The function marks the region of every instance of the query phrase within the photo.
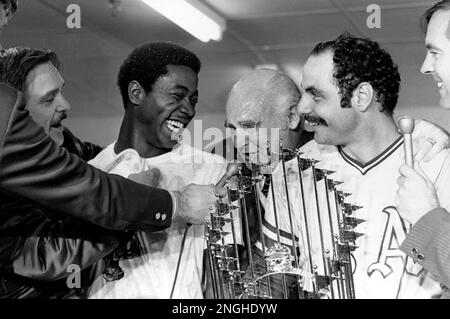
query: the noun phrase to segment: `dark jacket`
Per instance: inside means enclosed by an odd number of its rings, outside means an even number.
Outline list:
[[[122,240],[126,241],[129,237],[122,231],[116,230],[135,229],[158,230],[170,226],[170,218],[164,223],[153,217],[156,212],[164,212],[171,217],[171,197],[167,192],[137,184],[117,176],[110,176],[91,167],[79,158],[57,147],[31,119],[24,109],[23,100],[20,95],[10,88],[0,85],[0,270],[0,295],[7,297],[37,297],[46,298],[67,296],[68,288],[66,279],[71,272],[69,266],[74,265],[82,269],[82,287],[92,279],[89,267],[116,248]],[[81,142],[66,130],[65,135],[65,144],[72,148],[73,152],[87,160],[96,154],[95,147]],[[110,228],[110,230],[99,227],[98,225]]]
[[[145,230],[154,231],[166,228],[170,226],[172,214],[172,200],[168,191],[139,184],[116,175],[105,173],[89,165],[78,157],[57,146],[31,118],[24,108],[24,101],[19,93],[7,86],[0,84],[0,191],[15,197],[25,199],[65,215],[79,218],[109,229],[122,230]],[[163,221],[155,218],[156,213],[165,214],[169,217]]]
[[[0,202],[0,298],[65,298],[84,297],[86,289],[95,278],[96,274],[91,266],[119,246],[120,241],[124,241],[130,237],[122,231],[107,230],[74,217],[61,215],[55,212],[51,212],[36,204],[2,194]],[[101,151],[101,147],[91,143],[83,142],[74,136],[66,127],[63,132],[64,140],[62,147],[86,161],[92,159]],[[66,281],[79,268],[79,284],[69,288]],[[75,276],[74,278],[71,282],[75,283]]]
[[[61,147],[65,149],[69,152],[78,156],[86,162],[94,158],[101,152],[103,148],[95,144],[87,142],[83,142],[74,135],[72,133],[68,128],[64,128],[63,133],[64,141]]]

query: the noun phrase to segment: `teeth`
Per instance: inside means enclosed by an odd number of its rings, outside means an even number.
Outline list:
[[[307,120],[304,121],[307,122],[309,125],[314,126],[319,126],[320,124],[316,122],[311,122]]]
[[[184,124],[178,121],[172,120],[167,120],[166,122],[172,126],[178,128],[183,128],[184,126]]]
[[[180,129],[177,127],[172,126],[174,125],[168,124],[167,123],[167,127],[173,132],[177,133]]]
[[[171,131],[177,133],[179,130],[179,128],[172,125],[168,123],[167,126]]]
[[[439,81],[441,82],[437,82],[437,84],[438,88],[442,88],[443,86],[443,82]]]
[[[173,132],[177,133],[181,130],[180,129],[184,127],[184,124],[180,122],[172,120],[167,120],[166,123],[167,127]]]

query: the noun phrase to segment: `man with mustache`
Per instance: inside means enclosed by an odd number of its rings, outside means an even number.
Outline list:
[[[409,255],[413,260],[432,273],[445,288],[445,297],[450,299],[450,293],[448,287],[450,287],[450,214],[438,197],[439,191],[425,173],[419,163],[414,163],[414,169],[406,165],[400,167],[401,176],[398,180],[399,187],[396,201],[398,210],[402,217],[414,226],[402,244],[401,248],[403,252]],[[450,22],[450,1],[440,1],[426,11],[421,18],[421,28],[426,35],[425,42],[427,53],[421,69],[422,74],[431,75],[439,90],[440,100],[440,106],[445,109],[450,109],[450,40],[448,31]]]
[[[61,123],[69,106],[62,93],[63,81],[58,71],[59,62],[55,54],[49,51],[21,48],[0,51],[0,82],[5,82],[24,92],[26,107],[33,117],[52,138],[53,143],[34,124],[29,121],[21,103],[23,99],[11,90],[2,86],[2,122],[3,137],[0,152],[1,168],[1,244],[2,248],[1,281],[1,295],[5,297],[64,297],[72,293],[66,283],[69,265],[77,265],[82,271],[82,289],[92,281],[89,267],[116,248],[123,239],[128,239],[128,235],[122,231],[141,229],[153,231],[169,227],[175,215],[194,224],[203,223],[209,206],[215,202],[214,187],[191,185],[178,192],[170,192],[140,185],[114,176],[108,176],[87,165],[78,158],[56,147],[55,143],[61,144],[74,154],[88,160],[94,155],[95,149],[66,134]],[[75,291],[83,297],[84,291]],[[166,218],[155,218],[164,214]],[[35,204],[44,205],[47,209]]]
[[[389,54],[373,41],[344,34],[332,41],[319,43],[312,51],[303,68],[302,95],[298,110],[305,118],[305,129],[314,132],[314,140],[301,147],[302,157],[318,160],[316,167],[334,172],[329,178],[344,183],[338,187],[348,194],[347,201],[362,207],[351,214],[359,221],[351,230],[357,233],[351,241],[358,247],[352,252],[356,298],[429,298],[440,294],[441,290],[438,283],[423,269],[414,264],[399,248],[399,242],[405,238],[409,225],[405,224],[395,208],[395,190],[398,168],[403,162],[402,139],[392,115],[397,102],[400,83],[400,75]],[[287,177],[294,219],[294,228],[299,235],[300,260],[305,263],[304,270],[321,275],[325,275],[324,252],[333,250],[332,236],[325,235],[321,240],[318,232],[306,232],[304,219],[308,219],[309,229],[317,229],[319,223],[312,180],[313,172],[310,168],[303,171],[306,213],[304,218],[298,179],[298,165],[296,159],[286,163],[287,169],[293,171]],[[449,153],[446,149],[424,166],[439,191],[438,195],[444,206],[450,206],[450,201],[446,195],[449,190],[445,186],[450,174]],[[274,188],[279,190],[276,203],[281,230],[289,231],[290,224],[287,218],[287,202],[278,199],[286,196],[283,179],[280,164],[273,174]],[[328,220],[328,206],[323,190],[323,180],[317,185],[321,219]],[[275,219],[270,203],[266,208],[266,216],[272,225]],[[329,223],[324,223],[324,234],[331,234]],[[315,269],[309,268],[308,256],[312,257],[312,265]],[[322,290],[323,294],[329,297],[329,292]],[[317,288],[324,288],[317,282]]]
[[[67,149],[70,153],[75,153],[85,160],[89,160],[101,151],[101,147],[90,143],[82,142],[78,139],[66,128],[62,125],[62,121],[66,118],[70,109],[70,105],[63,95],[64,81],[59,72],[60,63],[55,53],[47,51],[19,47],[6,49],[0,52],[0,58],[2,62],[0,68],[2,75],[0,75],[0,81],[10,84],[24,93],[24,96],[27,103],[27,108],[34,121],[44,128],[45,132],[59,145]]]
[[[278,139],[283,140],[283,147],[292,150],[301,146],[313,138],[313,133],[304,130],[304,124],[297,110],[301,95],[295,83],[286,75],[278,71],[267,69],[257,69],[245,75],[234,85],[229,94],[226,106],[227,117],[225,126],[235,135],[218,144],[213,145],[215,154],[220,153],[228,159],[236,159],[246,164],[243,168],[243,173],[251,176],[251,163],[259,164],[266,163],[271,159],[273,167],[278,160],[279,153]],[[267,196],[270,192],[270,174],[264,176],[264,180],[255,186],[257,189],[262,220],[262,229],[260,229],[254,192],[246,195],[246,209],[248,216],[253,257],[257,276],[261,275],[264,270],[264,264],[263,251],[267,251],[278,239],[275,222],[264,216],[264,208],[267,204]],[[448,136],[430,123],[422,121],[415,121],[418,128],[415,134],[415,142],[420,141],[420,146],[416,150],[416,158],[433,157],[448,143]],[[298,291],[295,285],[295,276],[286,276],[288,290],[286,295],[281,284],[281,279],[276,276],[271,277],[271,296],[277,298],[299,298]],[[292,250],[292,239],[289,231],[281,231],[280,236],[280,241]],[[438,142],[431,148],[428,142],[423,143],[423,133],[433,135]],[[245,250],[241,255],[241,264],[245,268],[249,259]],[[268,159],[266,140],[271,142],[272,158]],[[259,292],[264,293],[265,287]]]
[[[292,150],[300,147],[313,138],[313,132],[304,131],[304,123],[297,109],[301,96],[300,92],[295,83],[286,75],[278,71],[267,69],[258,69],[245,75],[234,85],[229,94],[226,106],[227,115],[226,126],[235,134],[234,139],[228,139],[222,148],[225,156],[233,156],[231,148],[236,147],[236,158],[245,163],[244,172],[251,168],[252,163],[258,164],[265,163],[271,160],[273,166],[277,162],[279,154],[278,138],[283,141],[283,147]],[[265,218],[264,210],[267,205],[267,197],[270,192],[270,175],[265,175],[265,180],[257,184],[260,209],[262,214],[262,229],[260,229],[256,209],[256,200],[253,192],[246,196],[246,200],[253,256],[257,275],[261,275],[264,269],[263,251],[267,251],[278,239],[276,224],[273,219]],[[415,133],[415,142],[420,141],[420,146],[416,150],[416,158],[433,157],[448,143],[448,136],[429,123],[422,121],[416,121],[418,129]],[[277,298],[296,298],[300,297],[295,286],[295,276],[288,275],[286,279],[288,288],[287,295],[283,290],[281,279],[275,276],[271,277],[271,296]],[[292,238],[289,230],[280,232],[280,242],[293,250]],[[438,141],[431,150],[429,142],[423,142],[422,136],[425,132],[433,136]],[[268,159],[266,141],[271,141],[272,158]],[[274,137],[270,137],[271,133],[276,133]],[[242,254],[246,262],[248,257]]]

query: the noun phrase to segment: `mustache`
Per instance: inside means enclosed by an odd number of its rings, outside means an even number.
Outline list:
[[[326,122],[319,117],[314,115],[305,115],[303,116],[305,120],[311,123],[317,123],[319,124],[324,123]]]
[[[67,118],[67,113],[65,112],[61,112],[54,115],[56,116],[52,119],[51,125],[54,126],[61,124],[62,121]]]

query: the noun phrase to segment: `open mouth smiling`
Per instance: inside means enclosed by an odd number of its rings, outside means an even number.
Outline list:
[[[315,127],[321,125],[326,125],[326,122],[320,118],[315,116],[307,115],[305,115],[304,117],[306,124],[307,122],[310,126]]]
[[[166,125],[169,129],[171,131],[175,133],[178,133],[181,129],[185,128],[185,124],[177,120],[172,120],[170,119],[165,121]]]

